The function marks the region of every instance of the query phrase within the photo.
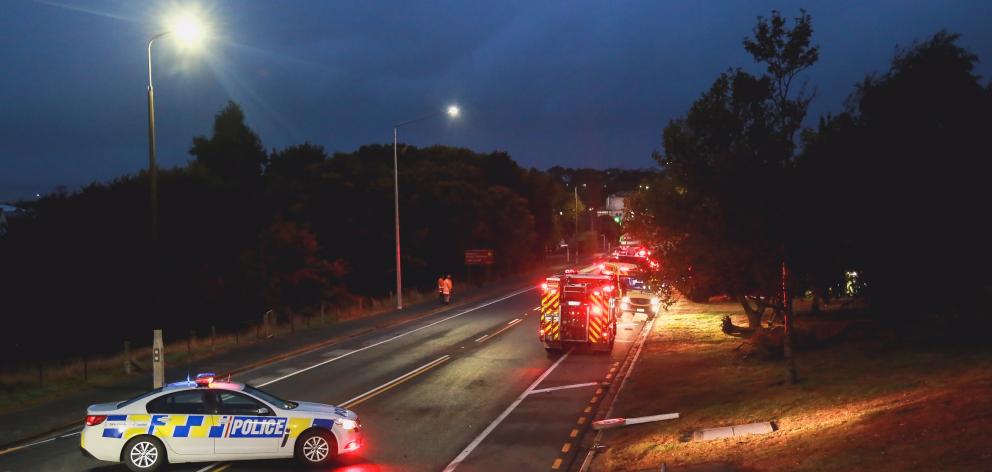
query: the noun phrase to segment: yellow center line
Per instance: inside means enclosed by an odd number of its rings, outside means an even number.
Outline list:
[[[559,469],[563,461],[561,458],[556,458],[554,462],[552,463],[551,468],[556,470]]]
[[[571,446],[571,443],[565,443],[562,448],[561,451],[562,453],[566,453],[570,450]]]
[[[580,417],[577,422],[580,425],[584,424],[586,422],[587,418],[585,417]]]
[[[350,409],[370,399],[428,371],[450,359],[450,355],[445,355],[408,373],[356,397],[340,404],[341,407]]]
[[[572,438],[576,438],[579,432],[579,430],[577,429],[572,429],[569,436]]]
[[[521,323],[521,319],[516,319],[511,321],[508,325],[493,333],[483,338],[477,339],[476,342],[482,343],[487,341],[498,335],[515,326]]]

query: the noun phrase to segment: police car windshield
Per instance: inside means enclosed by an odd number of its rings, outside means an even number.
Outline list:
[[[117,408],[121,408],[125,406],[129,405],[137,401],[162,391],[161,387],[146,392],[139,395],[117,404]]]
[[[244,387],[243,391],[266,401],[282,409],[293,409],[297,407],[297,403],[281,399],[269,393],[246,384]]]

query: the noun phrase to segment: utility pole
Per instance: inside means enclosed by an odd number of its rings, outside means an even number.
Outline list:
[[[577,241],[579,231],[578,220],[578,211],[579,213],[578,204],[579,200],[578,199],[577,190],[578,186],[576,185],[573,190],[574,190],[574,197],[575,231],[575,237]]]

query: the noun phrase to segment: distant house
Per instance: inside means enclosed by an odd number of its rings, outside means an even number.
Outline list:
[[[631,195],[631,192],[619,192],[608,196],[607,195],[605,208],[597,210],[597,216],[609,216],[618,221],[623,217],[626,199]]]

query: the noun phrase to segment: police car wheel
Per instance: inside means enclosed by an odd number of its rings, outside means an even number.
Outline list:
[[[305,465],[313,466],[326,464],[337,454],[337,444],[332,434],[326,431],[317,429],[304,432],[298,439],[296,443],[296,458]]]
[[[166,462],[165,449],[159,440],[150,436],[140,436],[129,441],[125,446],[123,452],[123,459],[129,469],[136,472],[152,472],[158,469],[162,464]]]

